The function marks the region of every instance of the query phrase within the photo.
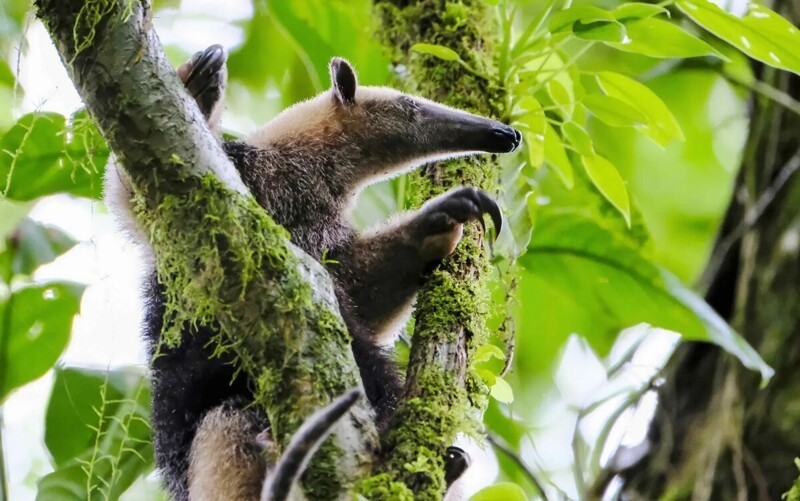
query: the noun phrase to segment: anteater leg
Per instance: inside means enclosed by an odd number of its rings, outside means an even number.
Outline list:
[[[202,51],[195,53],[192,58],[177,69],[177,73],[185,85],[190,95],[194,98],[212,130],[216,132],[220,121],[227,81],[227,70],[226,65],[227,53],[221,45],[213,45]]]

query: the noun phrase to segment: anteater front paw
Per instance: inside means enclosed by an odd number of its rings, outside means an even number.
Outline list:
[[[470,221],[479,221],[485,233],[485,227],[483,219],[483,214],[489,214],[494,224],[496,235],[500,231],[502,224],[502,214],[498,205],[488,194],[476,188],[470,187],[464,187],[449,192],[431,200],[422,207],[418,216],[418,223],[415,230],[415,237],[419,243],[420,256],[428,262],[432,262],[440,260],[452,253],[462,236],[463,224]]]

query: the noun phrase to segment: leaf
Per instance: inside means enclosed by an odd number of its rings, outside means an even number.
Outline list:
[[[596,155],[591,156],[583,156],[583,164],[588,175],[595,186],[612,205],[618,209],[623,216],[629,228],[631,224],[630,204],[627,189],[623,180],[615,166],[602,156]]]
[[[705,0],[677,0],[675,5],[695,22],[710,32],[734,46],[747,55],[768,65],[800,74],[800,31],[788,21],[770,9],[754,2],[749,4],[749,10],[745,16],[741,17],[728,13],[712,2]]]
[[[507,482],[501,482],[485,488],[479,491],[470,498],[470,501],[527,501],[528,499],[523,489],[515,483]]]
[[[564,29],[572,30],[573,26],[576,22],[580,22],[584,24],[589,24],[599,22],[615,23],[616,19],[611,12],[589,4],[576,4],[564,10],[557,12],[551,16],[548,25],[550,32],[554,32]]]
[[[301,51],[311,63],[313,71],[312,79],[320,91],[328,85],[328,65],[332,56],[336,54],[336,50],[325,40],[321,37],[319,32],[305,19],[297,13],[297,2],[269,2],[265,4],[270,14],[295,43],[295,50]],[[330,17],[324,6],[318,6],[320,10],[316,13],[322,17]]]
[[[546,86],[547,92],[554,104],[556,104],[563,114],[562,116],[567,119],[571,118],[574,107],[573,97],[572,93],[568,91],[560,81],[556,79],[552,79],[547,82]]]
[[[472,364],[477,364],[485,362],[494,359],[505,360],[506,357],[502,350],[497,346],[492,344],[487,343],[480,346],[475,352],[471,359]]]
[[[545,161],[556,173],[566,187],[570,190],[574,185],[574,177],[571,163],[567,155],[560,138],[553,128],[550,124],[546,124],[544,139],[544,155]]]
[[[663,13],[669,16],[669,11],[664,7],[660,5],[632,2],[630,3],[625,3],[616,8],[612,13],[615,18],[620,21],[624,20],[649,18]]]
[[[6,241],[6,248],[1,254],[7,256],[11,263],[11,274],[16,275],[31,275],[39,266],[49,263],[72,248],[77,243],[71,237],[56,227],[49,227],[36,222],[28,218],[24,218]]]
[[[0,303],[0,326],[7,326],[6,330],[0,331],[0,346],[5,346],[0,363],[0,403],[13,390],[41,376],[54,365],[68,343],[74,315],[78,313],[83,286],[78,284],[62,282],[51,282],[40,285],[30,285],[17,289]]]
[[[594,154],[594,150],[591,139],[586,131],[579,125],[571,121],[569,122],[565,122],[562,126],[562,131],[565,136],[573,147],[582,155],[590,156]]]
[[[0,194],[13,200],[26,201],[45,195],[61,192],[82,196],[97,198],[101,196],[103,167],[109,153],[95,127],[80,119],[71,127],[67,127],[65,117],[54,113],[33,113],[23,116],[0,140]]]
[[[528,155],[528,162],[534,168],[540,167],[543,162],[544,156],[543,142],[546,123],[545,115],[539,102],[531,96],[526,96],[522,98],[517,106],[523,114],[518,120],[517,123],[523,131],[525,147]]]
[[[646,125],[636,127],[643,133],[652,139],[663,148],[673,139],[684,140],[683,133],[677,121],[668,108],[654,92],[636,80],[618,73],[604,71],[596,74],[597,81],[604,93],[609,96],[625,102],[632,107],[636,108],[647,117]]]
[[[607,22],[597,22],[588,24],[584,24],[579,21],[573,27],[573,32],[577,37],[585,40],[600,41],[607,43],[615,43],[623,42],[626,38],[626,29],[624,25],[618,22],[609,23]]]
[[[560,331],[547,334],[557,337],[576,332],[597,343],[598,338],[614,339],[621,330],[643,322],[681,334],[684,338],[713,342],[738,357],[745,366],[761,372],[763,380],[768,380],[773,371],[754,350],[699,298],[672,275],[643,258],[639,251],[614,233],[601,227],[594,221],[580,214],[559,212],[540,216],[527,252],[519,260],[527,273],[521,278],[523,295],[546,287],[547,295],[538,297],[541,302],[548,295],[559,299],[562,313],[572,311],[571,316],[583,316],[589,323],[571,326],[570,319],[547,318],[553,308],[549,304],[535,305],[523,299],[522,308],[535,318],[536,324],[557,326]],[[522,326],[522,332],[532,326]]]
[[[461,61],[460,56],[454,51],[444,46],[424,43],[419,43],[412,45],[411,50],[417,52],[432,55],[440,59],[447,61]]]
[[[494,246],[496,257],[508,257],[515,259],[523,252],[529,243],[533,225],[534,216],[531,206],[535,206],[535,197],[529,183],[523,179],[512,179],[507,183],[502,183],[509,188],[502,190],[501,195],[504,203],[508,210],[508,225],[504,225],[504,230],[500,232]],[[513,170],[519,177],[526,177],[520,173],[527,163]]]
[[[33,203],[14,203],[6,199],[0,198],[0,241],[3,241],[7,235],[11,234],[16,228],[20,221],[24,219],[31,210]]]
[[[485,384],[490,387],[494,385],[498,376],[495,373],[488,369],[478,369],[476,372]]]
[[[589,94],[584,97],[582,101],[583,105],[594,115],[600,120],[609,125],[615,127],[630,127],[647,123],[647,117],[637,109],[623,101],[609,96],[598,94]]]
[[[628,38],[621,43],[609,43],[609,45],[619,50],[635,53],[657,58],[687,58],[712,55],[723,59],[727,59],[707,43],[684,30],[677,25],[661,19],[653,18],[645,18],[624,23]]]
[[[490,392],[491,396],[496,400],[502,403],[512,403],[514,399],[513,391],[510,385],[502,377],[498,375],[495,379],[494,383],[491,387]]]
[[[153,452],[150,440],[149,411],[150,394],[142,371],[127,368],[110,371],[96,371],[80,368],[58,368],[46,416],[45,441],[55,463],[55,471],[39,480],[37,499],[117,499],[139,477],[153,469]]]

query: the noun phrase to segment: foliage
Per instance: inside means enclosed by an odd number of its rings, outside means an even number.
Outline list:
[[[45,441],[56,470],[39,480],[37,499],[117,499],[139,476],[152,470],[153,454],[150,439],[149,414],[150,394],[144,373],[138,369],[119,369],[111,371],[94,371],[82,368],[57,368],[53,391],[47,408]]]
[[[499,236],[492,262],[499,271],[493,294],[498,304],[490,319],[496,347],[508,344],[502,331],[517,327],[513,373],[500,377],[506,355],[498,348],[484,348],[473,356],[474,369],[492,386],[493,401],[485,420],[488,431],[502,437],[523,456],[550,493],[576,494],[600,476],[606,463],[599,459],[614,426],[629,414],[649,388],[651,374],[634,384],[609,390],[646,350],[644,338],[671,339],[665,328],[688,338],[716,342],[768,380],[771,370],[751,348],[701,301],[690,287],[702,268],[739,166],[747,125],[746,95],[729,81],[753,83],[745,57],[800,75],[800,34],[792,25],[761,4],[752,4],[741,18],[703,0],[678,0],[659,4],[591,2],[521,2],[489,0],[497,15],[496,71],[488,71],[454,47],[421,43],[409,47],[418,64],[461,68],[505,97],[495,108],[524,133],[525,149],[517,158],[504,159],[500,194],[512,230]],[[0,60],[0,235],[4,241],[0,254],[0,399],[54,367],[68,342],[72,320],[79,309],[82,285],[32,279],[37,269],[67,252],[76,243],[61,231],[25,218],[34,201],[57,192],[99,199],[108,151],[92,122],[82,111],[71,116],[39,111],[12,119],[25,90],[19,86],[13,59]],[[329,57],[340,54],[354,63],[364,84],[388,84],[403,76],[372,35],[369,0],[269,2],[255,0],[252,17],[238,22],[244,33],[243,43],[230,51],[231,115],[261,121],[285,106],[323,90]],[[115,498],[153,465],[146,424],[148,395],[140,374],[126,370],[96,372],[77,368],[58,368],[48,412],[46,441],[55,471],[40,481],[40,497],[68,492],[80,497]],[[418,188],[403,179],[368,189],[354,216],[366,226],[420,196]],[[502,483],[479,492],[474,499],[521,499],[538,494],[518,464],[500,457]],[[0,50],[8,54],[7,41],[23,37],[27,3],[14,0],[0,6]],[[585,386],[604,389],[593,395],[569,390],[560,374],[585,369]],[[566,430],[557,446],[571,451],[558,465],[544,460],[556,446],[546,437],[557,425]],[[588,435],[579,428],[596,416],[605,424]],[[458,2],[452,2],[448,14],[459,20]],[[185,56],[186,48],[173,46],[169,52]],[[624,329],[643,323],[636,333]]]

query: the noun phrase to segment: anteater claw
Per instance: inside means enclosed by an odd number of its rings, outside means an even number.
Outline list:
[[[483,213],[488,213],[492,220],[495,229],[494,236],[496,239],[502,229],[502,213],[500,208],[494,199],[482,190],[478,190],[478,196],[480,203],[480,207]],[[481,219],[481,224],[483,229],[485,235],[485,225]]]
[[[184,84],[192,96],[197,97],[207,90],[210,86],[215,84],[214,75],[220,71],[228,58],[225,50],[220,44],[216,44],[209,47],[203,51],[194,55],[190,62],[191,68]]]

